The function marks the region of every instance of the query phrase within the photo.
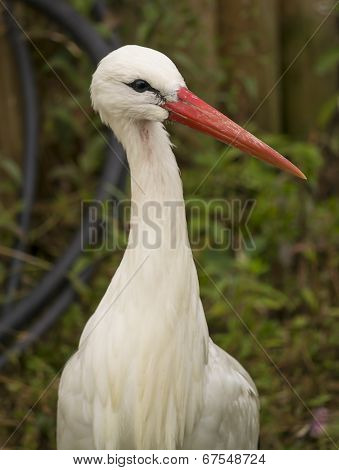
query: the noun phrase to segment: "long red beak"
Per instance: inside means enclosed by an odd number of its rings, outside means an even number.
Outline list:
[[[169,119],[176,121],[203,132],[210,135],[223,142],[234,146],[247,153],[295,175],[303,179],[307,178],[299,169],[283,156],[224,115],[189,91],[187,88],[182,87],[177,91],[178,102],[168,102],[163,106],[170,112]]]

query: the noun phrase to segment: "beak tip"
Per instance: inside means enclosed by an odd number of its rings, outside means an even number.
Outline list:
[[[301,173],[300,169],[297,176],[302,179],[305,180],[307,180],[308,179],[306,175],[302,172]]]

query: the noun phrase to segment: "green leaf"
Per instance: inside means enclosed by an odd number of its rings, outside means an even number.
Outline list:
[[[337,66],[339,62],[339,47],[335,47],[326,52],[318,61],[315,68],[316,73],[320,75],[323,75]]]
[[[18,187],[19,186],[22,180],[22,174],[21,169],[17,163],[14,160],[6,158],[1,157],[0,160],[0,166],[15,183]]]

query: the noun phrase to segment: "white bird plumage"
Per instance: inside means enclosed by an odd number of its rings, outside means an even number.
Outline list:
[[[59,449],[256,449],[259,430],[258,396],[254,382],[238,362],[214,344],[210,338],[200,297],[198,279],[188,239],[182,188],[179,172],[169,139],[162,123],[170,113],[161,106],[163,99],[175,102],[177,89],[186,85],[174,64],[160,52],[136,46],[125,46],[111,53],[101,61],[93,77],[91,89],[92,103],[104,122],[110,126],[126,151],[131,172],[132,224],[143,237],[139,237],[131,230],[129,242],[121,263],[96,311],[88,321],[81,337],[79,348],[66,365],[60,382],[58,408],[57,443]],[[154,247],[154,229],[144,222],[143,208],[154,201],[162,210],[158,221],[161,231],[161,243]],[[128,85],[137,79],[146,80],[160,95],[152,92],[138,93]]]

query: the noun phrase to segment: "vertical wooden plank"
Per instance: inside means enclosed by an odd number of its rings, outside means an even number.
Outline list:
[[[224,85],[225,100],[224,105],[243,122],[247,120],[264,99],[263,105],[255,113],[252,119],[267,131],[279,131],[281,122],[280,105],[280,86],[276,87],[271,93],[270,91],[279,78],[280,66],[279,21],[278,15],[279,11],[277,0],[219,0],[218,7],[219,41],[220,58],[226,78]]]
[[[334,13],[329,17],[316,34],[315,32],[334,4],[334,0],[281,0],[282,32],[283,54],[283,69],[287,68],[314,33],[314,36],[305,49],[292,66],[284,78],[284,130],[298,137],[307,137],[317,125],[317,118],[323,103],[335,93],[336,87],[336,70],[331,71],[323,76],[316,73],[316,66],[321,56],[338,42]]]

